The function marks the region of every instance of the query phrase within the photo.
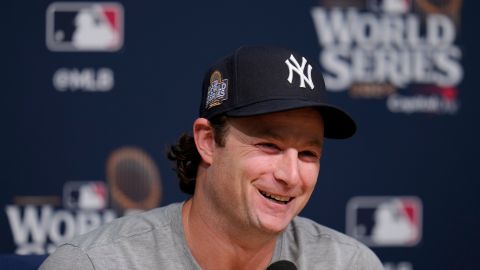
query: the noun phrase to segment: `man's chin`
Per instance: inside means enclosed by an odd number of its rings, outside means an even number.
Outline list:
[[[273,235],[277,235],[281,233],[286,230],[290,221],[290,220],[287,222],[283,220],[282,221],[268,220],[267,221],[263,221],[261,224],[262,230],[265,234],[266,233]]]

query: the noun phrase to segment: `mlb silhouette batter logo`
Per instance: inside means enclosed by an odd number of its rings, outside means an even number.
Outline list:
[[[104,181],[69,181],[64,184],[63,191],[63,198],[64,206],[71,209],[96,210],[101,210],[106,208],[108,203],[108,189]]]
[[[47,20],[46,24],[46,43],[48,48],[52,51],[118,51],[123,45],[123,9],[120,3],[109,2],[97,3],[93,2],[89,3],[85,2],[55,2],[48,7],[46,16]]]
[[[369,246],[414,246],[421,240],[422,218],[422,205],[420,199],[416,197],[354,197],[348,202],[347,209],[347,234],[363,242]]]

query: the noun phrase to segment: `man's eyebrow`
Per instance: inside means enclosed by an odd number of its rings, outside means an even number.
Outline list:
[[[323,148],[324,144],[324,140],[318,139],[314,139],[310,141],[306,144],[308,145],[316,147]]]
[[[251,136],[254,136],[262,138],[268,138],[276,140],[280,140],[284,138],[285,137],[281,135],[281,133],[273,129],[262,127],[257,127],[249,130],[248,134]],[[319,138],[314,138],[306,143],[306,145],[321,148],[323,148],[324,144],[324,140]]]
[[[257,126],[256,124],[256,126],[248,128],[242,132],[245,132],[246,135],[263,138],[268,138],[272,139],[279,140],[283,138],[277,130],[263,126]]]

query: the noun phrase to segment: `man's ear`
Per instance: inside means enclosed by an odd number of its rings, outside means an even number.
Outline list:
[[[203,161],[210,165],[212,162],[213,157],[213,153],[215,148],[214,131],[208,120],[204,118],[199,118],[194,121],[193,128],[193,134],[196,146],[197,149]]]

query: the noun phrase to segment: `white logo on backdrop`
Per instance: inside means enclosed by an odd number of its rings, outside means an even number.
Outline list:
[[[422,227],[422,203],[420,198],[412,196],[358,196],[350,199],[347,205],[346,230],[347,234],[361,241],[367,245],[373,247],[378,247],[395,246],[400,247],[415,246],[421,241]]]
[[[78,52],[91,51],[114,52],[119,50],[123,47],[124,15],[122,3],[112,2],[54,2],[49,5],[46,12],[46,44],[48,49],[52,51],[59,51]]]
[[[375,223],[373,227],[372,234],[371,236],[373,241],[380,245],[397,245],[407,243],[412,239],[416,239],[418,234],[418,227],[409,220],[407,215],[403,214],[403,206],[401,205],[401,201],[395,200],[394,200],[381,203],[375,211],[374,217]]]
[[[92,50],[103,50],[114,44],[118,43],[116,33],[106,20],[100,20],[100,11],[96,9],[82,9],[75,18],[75,24],[76,28],[73,34],[73,38],[72,40],[73,46],[79,49]]]

